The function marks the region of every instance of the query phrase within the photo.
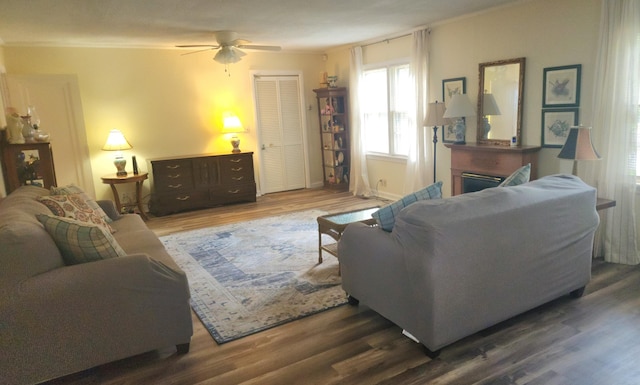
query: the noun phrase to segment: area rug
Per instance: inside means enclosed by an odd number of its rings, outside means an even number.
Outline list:
[[[191,306],[215,340],[221,344],[347,303],[345,292],[341,289],[337,258],[326,255],[322,264],[318,264],[318,234],[316,217],[327,213],[317,210],[311,210],[239,223],[172,234],[160,238],[171,255],[188,276],[191,293]]]

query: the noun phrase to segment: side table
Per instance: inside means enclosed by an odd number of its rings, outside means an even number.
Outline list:
[[[125,176],[117,176],[116,174],[112,174],[101,177],[103,183],[110,185],[118,212],[121,212],[122,207],[116,187],[117,184],[136,183],[136,205],[138,208],[140,216],[146,221],[148,218],[143,209],[142,204],[142,187],[144,180],[148,179],[148,172],[141,172],[138,174],[128,174]]]
[[[341,236],[348,224],[356,222],[361,222],[368,225],[372,225],[376,224],[376,219],[371,216],[380,207],[372,207],[374,208],[361,209],[352,211],[321,216],[317,218],[319,237],[319,255],[318,264],[323,262],[322,254],[323,250],[338,258],[337,243],[322,245],[322,234],[326,234],[333,238],[336,242],[339,241]]]

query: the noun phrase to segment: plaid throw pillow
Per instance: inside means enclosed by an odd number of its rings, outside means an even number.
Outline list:
[[[529,182],[530,178],[530,171],[531,167],[530,163],[521,167],[513,173],[502,182],[500,183],[499,187],[503,187],[514,186]]]
[[[108,230],[101,226],[80,221],[74,219],[44,214],[38,214],[37,218],[43,225],[58,247],[66,264],[70,265],[84,263],[126,255],[126,253],[116,241]]]
[[[395,218],[403,208],[411,204],[420,200],[433,199],[438,199],[442,198],[442,191],[441,193],[442,182],[440,181],[414,193],[410,194],[395,202],[380,209],[371,215],[377,220],[379,226],[384,230],[388,232],[392,231],[395,223]]]

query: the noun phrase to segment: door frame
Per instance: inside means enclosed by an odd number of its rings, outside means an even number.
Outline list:
[[[260,77],[298,77],[301,121],[303,153],[305,178],[305,189],[311,186],[309,170],[309,158],[308,137],[307,133],[308,125],[306,110],[306,102],[304,92],[304,83],[303,72],[294,70],[289,71],[285,70],[276,71],[270,70],[253,70],[249,71],[251,88],[251,93],[254,109],[254,127],[256,127],[256,152],[258,152],[258,156],[254,158],[255,166],[258,171],[259,187],[258,196],[263,195],[262,191],[265,191],[264,184],[265,183],[264,172],[261,166],[263,164],[262,153],[262,134],[259,128],[258,123],[257,106],[255,80]]]

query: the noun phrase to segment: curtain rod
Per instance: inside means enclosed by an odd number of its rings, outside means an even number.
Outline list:
[[[385,39],[378,41],[365,44],[361,45],[361,47],[365,47],[370,46],[375,44],[384,43],[389,43],[390,41],[406,37],[412,35],[412,33],[407,33],[402,35],[401,35],[390,38]],[[430,34],[431,30],[432,29],[428,28],[426,29],[429,34]]]

